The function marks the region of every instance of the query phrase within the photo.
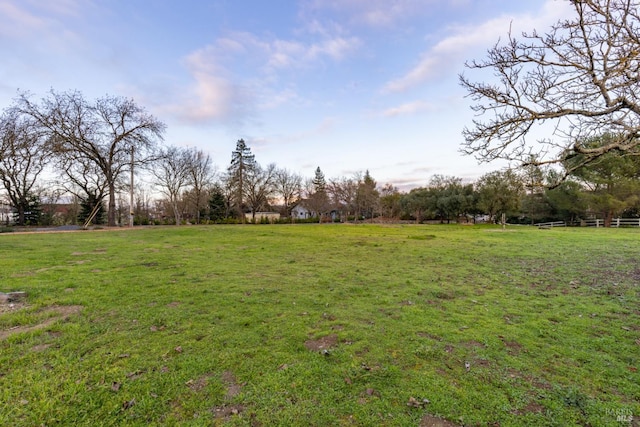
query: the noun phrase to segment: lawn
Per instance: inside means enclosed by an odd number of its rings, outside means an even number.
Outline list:
[[[27,304],[0,308],[0,426],[56,425],[403,426],[625,426],[640,420],[640,229],[551,229],[416,225],[314,225],[192,226],[42,234],[0,234],[0,292],[27,291]]]

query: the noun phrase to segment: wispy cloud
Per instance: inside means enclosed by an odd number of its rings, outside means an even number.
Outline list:
[[[258,53],[266,57],[265,65],[268,70],[305,67],[317,61],[320,61],[326,58],[336,61],[340,61],[351,52],[355,51],[360,45],[360,41],[354,37],[335,37],[322,40],[312,43],[305,43],[297,41],[281,40],[275,40],[265,43],[253,38],[248,40]]]
[[[560,2],[548,0],[543,6],[540,13],[535,16],[529,15],[514,16],[504,15],[476,25],[458,26],[451,26],[449,36],[439,41],[423,53],[415,65],[404,75],[388,82],[383,88],[383,93],[398,92],[403,92],[436,77],[451,74],[453,68],[459,68],[470,53],[488,48],[500,38],[505,36],[510,27],[514,28],[512,33],[516,35],[524,31],[530,31],[535,28],[546,30],[553,23],[559,19],[567,16],[569,6],[567,2]]]
[[[441,0],[396,0],[392,1],[386,0],[310,0],[304,4],[303,10],[310,16],[317,11],[329,11],[338,19],[345,21],[350,25],[361,25],[376,28],[388,28],[397,26],[404,22],[430,13],[437,6],[441,4]],[[451,0],[447,3],[447,7],[457,7],[468,2],[470,0]]]
[[[430,168],[421,168],[417,169],[403,171],[401,176],[391,176],[389,180],[396,187],[401,191],[407,192],[416,187],[423,187],[427,185],[429,176],[430,176],[434,173],[434,169]]]
[[[66,44],[72,41],[77,42],[80,38],[69,30],[69,26],[65,19],[77,18],[83,5],[81,0],[64,0],[53,2],[47,2],[16,0],[0,0],[0,35],[19,42],[25,39],[34,40],[48,45],[61,44],[55,41],[63,39]]]
[[[269,110],[277,108],[283,105],[295,103],[297,105],[305,102],[300,96],[295,89],[291,87],[288,87],[281,90],[275,90],[265,89],[264,94],[258,104],[258,107],[262,110]]]
[[[46,20],[32,13],[20,6],[16,2],[8,0],[2,0],[0,3],[0,34],[7,36],[18,36],[23,35],[35,30],[40,31],[47,28],[48,24]]]
[[[325,117],[313,127],[302,132],[279,136],[278,140],[285,143],[296,143],[304,141],[312,140],[320,136],[326,135],[335,129],[338,122],[337,118],[329,117]]]
[[[183,100],[184,104],[178,107],[178,115],[187,120],[197,122],[211,120],[222,120],[242,112],[244,104],[248,97],[246,89],[231,79],[225,69],[215,62],[213,58],[207,57],[206,52],[196,52],[188,57],[186,61],[188,69],[194,81]]]
[[[424,111],[429,110],[433,108],[433,106],[425,102],[421,101],[413,101],[386,110],[381,113],[382,116],[387,117],[393,117],[405,115],[409,115]]]
[[[93,7],[91,0],[59,0],[47,2],[43,2],[40,0],[22,0],[21,3],[28,3],[39,10],[59,16],[65,16],[78,17],[82,16],[82,11]]]
[[[310,68],[318,63],[326,60],[334,62],[342,59],[360,46],[359,39],[339,36],[323,38],[309,42],[273,38],[264,40],[249,32],[236,32],[216,40],[213,44],[192,52],[183,61],[192,81],[177,105],[171,107],[183,120],[197,122],[226,119],[237,117],[250,111],[261,108],[272,108],[299,98],[288,82],[285,88],[278,87],[281,82],[280,74],[293,70]]]

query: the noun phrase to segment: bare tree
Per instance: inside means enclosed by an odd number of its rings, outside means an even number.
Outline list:
[[[137,185],[135,189],[134,212],[134,217],[138,222],[140,224],[144,225],[149,223],[152,219],[152,213],[153,199],[152,195],[153,191],[148,189],[141,185]]]
[[[130,169],[131,149],[135,150],[137,162],[142,163],[149,160],[157,141],[162,139],[165,125],[136,104],[133,100],[117,97],[107,96],[90,103],[77,91],[59,93],[52,90],[47,98],[43,99],[41,104],[33,103],[27,93],[20,94],[17,103],[21,111],[33,117],[44,128],[49,131],[57,155],[70,158],[75,162],[95,165],[106,181],[109,195],[108,212],[108,226],[116,226],[116,187],[121,174]]]
[[[353,178],[348,178],[332,179],[328,186],[328,191],[333,205],[339,212],[342,217],[343,215],[342,221],[348,220],[350,214],[355,214],[357,209],[357,205],[356,201],[357,197],[358,185],[360,177],[357,175]]]
[[[296,204],[302,197],[302,177],[298,174],[289,171],[283,168],[283,169],[275,169],[273,180],[274,191],[280,198],[283,204],[283,213],[288,216],[291,216],[291,211]]]
[[[255,213],[265,208],[269,203],[274,191],[273,181],[276,169],[275,164],[270,164],[264,168],[257,164],[247,172],[244,177],[245,195],[245,199],[252,213],[252,220],[255,221]]]
[[[155,178],[155,182],[160,192],[166,196],[173,212],[175,220],[175,224],[179,225],[181,221],[181,210],[179,204],[183,189],[188,185],[190,177],[189,169],[190,163],[189,154],[187,150],[172,146],[163,151],[159,158],[151,169],[151,173]]]
[[[210,187],[213,180],[213,170],[210,156],[201,150],[195,149],[187,149],[188,169],[192,190],[189,193],[195,213],[195,219],[196,223],[200,224],[200,214],[207,204],[207,188]]]
[[[56,169],[62,173],[61,179],[56,180],[54,184],[66,192],[76,196],[83,208],[80,212],[82,217],[88,217],[94,209],[103,213],[103,202],[108,192],[108,183],[105,176],[101,172],[98,166],[94,163],[85,162],[81,157],[76,156],[71,152],[64,156],[56,156]],[[97,218],[93,223],[101,223],[102,218]]]
[[[231,174],[226,174],[221,177],[218,185],[214,187],[214,194],[217,189],[221,194],[224,201],[224,205],[225,209],[223,218],[233,217],[238,214],[239,211],[235,208],[234,204],[236,199],[237,193]],[[239,213],[244,216],[243,212]]]
[[[47,165],[50,157],[50,147],[46,136],[31,118],[20,113],[14,109],[8,109],[0,119],[0,182],[6,191],[7,196],[13,208],[17,212],[17,225],[25,225],[25,212],[33,201],[35,186],[39,177]]]
[[[474,82],[464,75],[460,75],[460,81],[476,104],[473,108],[482,118],[473,121],[473,126],[464,130],[465,143],[462,150],[484,162],[499,159],[515,160],[525,164],[532,161],[537,165],[562,162],[571,153],[581,154],[581,163],[571,165],[576,169],[611,151],[640,156],[640,18],[637,2],[633,0],[568,0],[571,4],[575,13],[571,17],[558,22],[546,33],[523,33],[519,39],[509,32],[507,39],[489,50],[487,59],[466,64],[469,69],[489,70],[500,79],[497,83]],[[550,138],[538,142],[535,148],[527,138],[534,125],[549,124]],[[585,146],[580,142],[604,133],[618,136],[607,144],[596,147]]]

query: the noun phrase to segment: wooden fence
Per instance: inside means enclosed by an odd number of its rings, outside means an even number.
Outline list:
[[[583,220],[578,223],[567,224],[563,221],[549,222],[533,224],[541,229],[548,229],[558,227],[572,226],[595,227],[604,227],[605,223],[604,219],[592,219],[588,220]],[[610,227],[614,228],[625,227],[640,227],[640,218],[615,218],[611,220]]]
[[[625,227],[640,227],[640,218],[613,218],[611,221],[610,227],[616,227],[614,228]],[[595,219],[591,220],[585,220],[581,222],[581,226],[594,227],[604,227],[605,221],[602,219]]]
[[[557,222],[553,222],[539,223],[533,225],[537,226],[540,229],[547,229],[557,227],[565,227],[566,223],[563,221],[555,221]]]

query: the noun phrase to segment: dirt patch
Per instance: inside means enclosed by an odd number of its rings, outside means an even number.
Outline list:
[[[519,416],[531,413],[538,414],[543,413],[545,409],[544,406],[543,406],[536,402],[529,402],[527,405],[520,409],[512,411],[512,413]]]
[[[228,421],[233,417],[239,415],[246,410],[242,404],[224,404],[212,408],[211,411],[213,415],[216,419],[220,419]],[[224,371],[221,376],[222,381],[225,385],[227,389],[225,397],[225,400],[229,401],[239,394],[242,388],[245,384],[238,383],[237,379],[232,371]]]
[[[485,359],[474,359],[471,363],[471,367],[478,367],[487,368],[491,366],[491,362]]]
[[[444,419],[434,416],[430,415],[426,415],[422,417],[419,426],[422,427],[459,427],[459,425]]]
[[[39,311],[38,313],[53,313],[54,315],[35,325],[25,326],[19,326],[6,330],[0,331],[0,340],[3,340],[15,334],[19,333],[30,332],[46,328],[60,320],[66,320],[71,316],[78,313],[82,310],[83,306],[51,306]]]
[[[543,413],[545,409],[544,406],[543,406],[536,402],[529,402],[522,410],[526,413]]]
[[[13,312],[21,310],[27,307],[26,303],[17,302],[15,303],[0,304],[0,314]]]
[[[212,413],[216,419],[223,419],[227,421],[233,416],[238,415],[244,411],[244,406],[238,404],[236,405],[228,405],[213,408]]]
[[[526,374],[514,369],[510,368],[506,371],[509,377],[515,379],[521,379],[529,383],[534,389],[551,390],[553,388],[551,384],[530,374]]]
[[[468,341],[462,343],[462,345],[466,348],[470,348],[468,349],[475,348],[486,348],[486,345],[480,342],[474,340],[470,340]]]
[[[313,351],[319,351],[328,350],[336,346],[338,341],[337,335],[333,334],[314,340],[307,340],[304,344],[307,349]]]
[[[227,391],[225,397],[228,401],[232,399],[239,394],[242,388],[243,384],[238,383],[236,378],[234,374],[230,371],[226,371],[222,373],[221,379],[227,388]]]
[[[507,349],[507,352],[511,355],[517,355],[521,353],[524,349],[522,345],[519,343],[515,341],[509,341],[501,337],[501,339]]]
[[[416,333],[419,337],[424,338],[429,338],[436,341],[442,341],[442,337],[441,337],[437,335],[426,332],[420,331]]]
[[[200,377],[195,380],[190,380],[186,382],[186,384],[189,388],[191,391],[196,392],[196,393],[201,391],[207,386],[210,376],[211,375],[207,374]]]
[[[31,348],[32,351],[35,352],[40,352],[44,351],[52,346],[52,344],[40,344]]]

